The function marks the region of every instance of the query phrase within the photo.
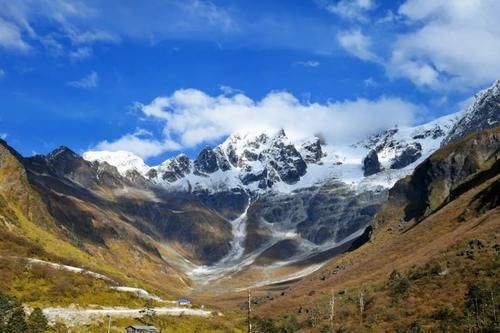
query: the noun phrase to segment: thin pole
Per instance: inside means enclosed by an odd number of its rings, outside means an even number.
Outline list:
[[[110,333],[111,321],[111,317],[112,316],[108,315],[108,333]]]
[[[331,292],[330,310],[330,316],[331,332],[333,332],[334,324],[335,306],[335,294],[333,288]]]
[[[248,329],[248,333],[252,333],[251,313],[251,293],[249,288],[248,291],[248,310],[247,315]]]
[[[364,293],[362,289],[361,288],[359,301],[360,311],[360,324],[363,325],[363,314],[365,305],[364,302]]]

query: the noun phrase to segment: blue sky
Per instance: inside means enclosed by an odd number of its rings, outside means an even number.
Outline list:
[[[396,123],[415,124],[458,110],[476,92],[500,78],[500,30],[497,20],[500,14],[500,2],[493,0],[410,0],[392,1],[370,0],[258,0],[254,1],[156,0],[142,1],[0,0],[0,135],[23,154],[46,153],[61,145],[66,145],[81,153],[89,149],[130,150],[154,164],[182,151],[194,156],[202,145],[214,145],[235,131],[283,128],[296,137],[322,133],[333,143],[345,143]]]

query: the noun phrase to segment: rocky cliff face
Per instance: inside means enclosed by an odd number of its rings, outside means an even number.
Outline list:
[[[474,97],[473,102],[466,111],[464,116],[455,124],[442,143],[444,145],[456,140],[460,139],[476,131],[500,126],[500,79],[494,83],[494,85],[480,92]]]
[[[401,180],[391,189],[388,203],[377,219],[382,222],[387,213],[400,211],[401,221],[417,223],[424,218],[434,213],[450,201],[474,187],[499,174],[500,170],[500,127],[471,134],[440,149],[417,167],[411,176]],[[496,202],[493,195],[491,202]]]

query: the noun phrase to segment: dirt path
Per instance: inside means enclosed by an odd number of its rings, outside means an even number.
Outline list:
[[[142,308],[107,307],[103,307],[94,309],[87,309],[73,308],[47,308],[43,309],[43,312],[51,323],[61,321],[72,326],[83,325],[88,324],[108,317],[121,317],[136,318],[142,316]],[[159,307],[154,309],[157,315],[167,315],[176,316],[185,315],[207,317],[211,315],[211,312],[205,310],[180,307]]]

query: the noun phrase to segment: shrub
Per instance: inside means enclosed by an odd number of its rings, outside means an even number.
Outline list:
[[[447,307],[439,310],[434,314],[433,319],[437,320],[439,329],[444,333],[453,332],[458,332],[464,319],[462,314],[456,310],[450,307]]]
[[[397,333],[424,333],[424,330],[418,320],[416,320],[406,327],[398,328],[396,330]]]
[[[286,317],[283,324],[283,331],[286,333],[293,333],[298,331],[299,329],[299,325],[296,317],[295,314],[291,313],[286,316]]]
[[[410,285],[409,280],[400,273],[394,270],[390,275],[389,280],[389,285],[392,301],[394,304],[398,303],[401,297],[405,297],[407,295]]]
[[[0,332],[5,333],[27,333],[28,327],[26,322],[24,310],[17,300],[1,292],[0,293]]]
[[[414,268],[410,271],[408,275],[410,280],[416,280],[420,279],[424,277],[429,277],[437,275],[442,272],[442,268],[439,262],[435,260],[429,262],[422,266],[418,266]]]
[[[42,333],[46,331],[48,326],[48,324],[47,319],[40,308],[35,308],[32,312],[28,318],[28,329],[30,333]]]

